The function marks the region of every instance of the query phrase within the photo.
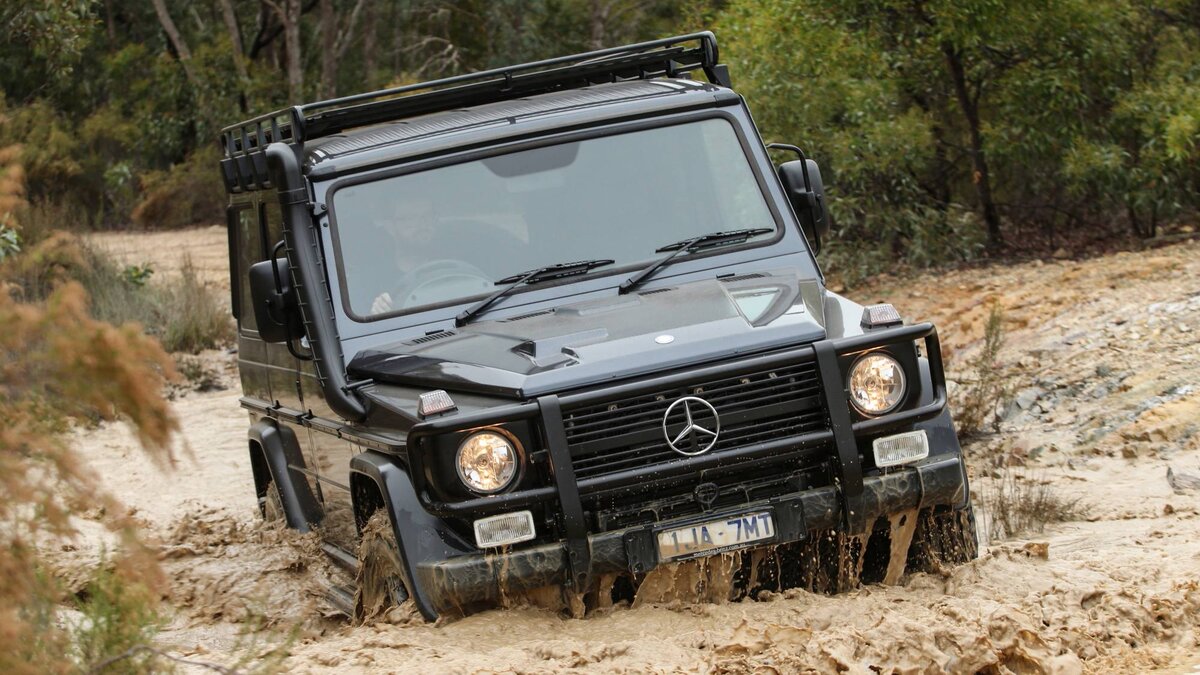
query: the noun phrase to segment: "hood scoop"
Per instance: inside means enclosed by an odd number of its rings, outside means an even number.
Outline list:
[[[527,357],[536,365],[540,367],[546,367],[560,364],[566,361],[575,359],[573,348],[602,342],[608,339],[609,334],[606,329],[601,328],[569,334],[524,341],[513,347],[512,351]]]

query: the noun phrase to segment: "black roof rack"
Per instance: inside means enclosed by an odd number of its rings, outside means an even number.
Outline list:
[[[730,84],[727,68],[718,62],[717,40],[712,32],[707,31],[550,59],[285,108],[222,129],[221,138],[224,159],[220,163],[228,192],[240,192],[270,187],[264,152],[267,145],[280,140],[302,148],[305,142],[356,128],[425,114],[549,92],[623,80],[674,77],[701,69],[709,81],[729,88]]]

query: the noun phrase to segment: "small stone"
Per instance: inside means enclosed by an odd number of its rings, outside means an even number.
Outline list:
[[[1137,449],[1133,446],[1128,444],[1122,445],[1121,453],[1123,458],[1130,459],[1136,459],[1138,455]]]
[[[1017,406],[1023,410],[1027,410],[1037,401],[1041,394],[1041,390],[1034,388],[1028,388],[1019,392],[1015,399]]]
[[[1070,257],[1069,252],[1064,248],[1059,248],[1052,254],[1053,258],[1060,260],[1065,259]]]
[[[1048,559],[1049,546],[1049,542],[1029,542],[1024,545],[1022,550],[1032,557],[1036,557],[1044,560]]]
[[[1169,503],[1164,505],[1163,510],[1163,515],[1171,515],[1176,512],[1175,508]]]

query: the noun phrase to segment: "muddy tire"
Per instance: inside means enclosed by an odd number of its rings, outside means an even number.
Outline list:
[[[968,508],[938,512],[926,511],[921,513],[909,552],[907,566],[909,570],[931,572],[941,570],[947,566],[965,563],[978,557],[978,542],[973,509]]]
[[[361,623],[390,618],[393,610],[409,604],[410,592],[400,553],[388,515],[383,511],[377,511],[369,520],[363,531],[358,553],[359,565],[355,598],[355,619]]]
[[[287,520],[280,493],[275,483],[272,480],[263,496],[259,498],[260,509],[265,523],[272,526],[281,526],[286,525]]]

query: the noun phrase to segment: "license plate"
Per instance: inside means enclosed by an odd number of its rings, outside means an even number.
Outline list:
[[[708,555],[744,547],[756,542],[773,538],[776,534],[772,515],[769,511],[729,517],[658,532],[659,557],[662,561]]]

